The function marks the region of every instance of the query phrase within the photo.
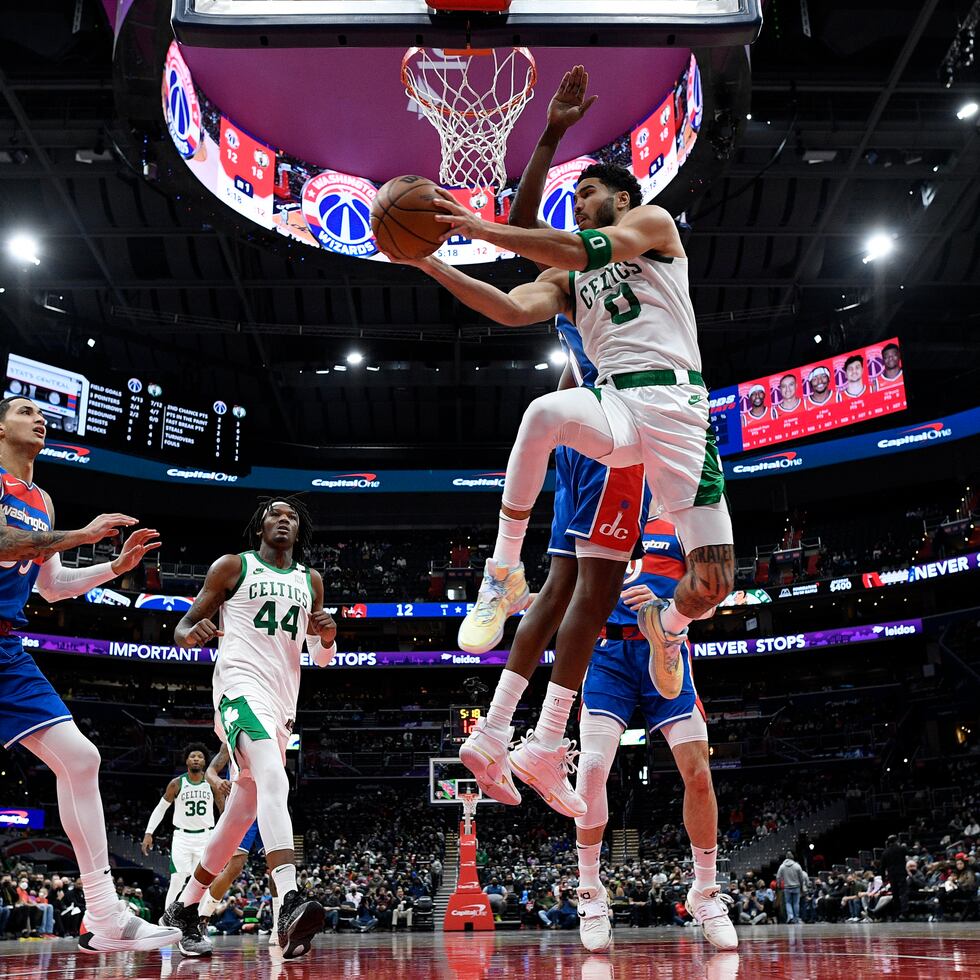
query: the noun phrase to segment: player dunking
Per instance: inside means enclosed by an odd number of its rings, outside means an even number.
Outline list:
[[[649,733],[660,731],[666,739],[684,783],[683,821],[690,839],[695,878],[685,900],[689,912],[700,925],[706,938],[719,949],[735,949],[739,941],[727,911],[732,899],[722,894],[716,882],[718,813],[709,764],[708,737],[703,708],[693,683],[690,646],[682,647],[683,681],[679,697],[668,701],[657,692],[648,673],[648,647],[636,624],[636,610],[655,596],[669,600],[686,570],[683,550],[669,521],[658,519],[649,522],[643,533],[644,559],[630,565],[621,596],[596,645],[583,686],[580,725],[581,750],[577,788],[589,809],[576,819],[579,874],[580,939],[590,952],[607,948],[611,939],[608,898],[599,876],[599,856],[608,814],[606,783],[623,734],[638,707],[642,712]]]
[[[210,568],[201,591],[175,631],[175,644],[184,648],[204,645],[215,636],[221,638],[213,679],[216,731],[229,748],[233,773],[232,786],[224,812],[193,875],[179,899],[167,908],[163,920],[182,929],[179,949],[187,955],[211,956],[211,942],[201,935],[198,904],[219,871],[225,867],[257,816],[271,874],[282,900],[278,933],[284,959],[292,959],[310,951],[312,938],[324,924],[324,910],[318,902],[305,900],[297,890],[292,824],[287,806],[289,784],[285,769],[285,748],[295,720],[300,677],[300,658],[305,635],[316,636],[324,647],[313,654],[316,663],[328,664],[335,653],[335,622],[323,608],[323,584],[319,573],[298,562],[308,548],[312,529],[309,514],[297,498],[281,497],[262,502],[250,523],[246,537],[256,550],[221,557]],[[211,620],[221,610],[221,629]]]
[[[59,553],[118,535],[118,529],[135,525],[137,520],[122,514],[103,514],[80,530],[56,531],[52,498],[33,482],[35,459],[44,447],[47,424],[39,406],[27,398],[11,397],[0,400],[0,661],[0,739],[6,749],[18,743],[46,764],[56,775],[59,817],[75,852],[87,906],[78,946],[85,952],[146,951],[170,945],[179,939],[179,930],[150,924],[134,915],[118,898],[109,863],[103,807],[98,784],[100,756],[96,747],[79,731],[67,709],[14,632],[28,625],[23,609],[35,585],[44,599],[52,602],[84,593],[138,566],[147,552],[160,546],[154,529],[133,531],[116,560],[78,569],[63,568]]]
[[[176,899],[202,856],[214,825],[214,806],[219,804],[205,776],[206,747],[198,742],[185,748],[184,755],[187,771],[171,780],[157,805],[149,818],[142,843],[142,853],[147,856],[153,843],[153,835],[170,806],[174,804],[173,827],[170,864],[171,876],[165,907]]]
[[[503,803],[518,804],[521,798],[513,782],[511,764],[506,748],[513,736],[512,715],[545,648],[565,619],[572,629],[581,616],[577,607],[600,599],[610,607],[619,593],[626,566],[640,533],[649,502],[640,465],[613,470],[566,447],[557,448],[555,509],[550,547],[551,562],[547,580],[519,627],[486,718],[481,720],[460,751],[460,759],[472,771],[485,794]],[[587,98],[588,75],[580,65],[566,73],[548,108],[547,124],[521,180],[508,220],[521,227],[534,227],[549,167],[562,136],[594,103],[595,97]],[[472,618],[459,629],[459,644],[463,650],[487,648],[485,623],[496,623],[498,640],[509,610],[496,593],[483,590]],[[580,385],[593,387],[598,373],[583,351],[581,337],[573,323],[560,315],[555,324],[568,359],[559,389]],[[552,726],[544,713],[534,735],[539,744],[567,754],[573,745],[564,739],[565,718]],[[585,811],[568,782],[562,782],[547,802],[559,812],[574,817]],[[559,684],[568,684],[557,667],[552,679]]]
[[[598,368],[598,387],[558,391],[536,399],[526,411],[508,463],[497,542],[481,588],[496,597],[507,613],[527,600],[520,554],[532,507],[542,488],[551,451],[561,444],[612,467],[642,463],[657,508],[673,522],[687,549],[687,573],[670,601],[654,599],[640,607],[637,624],[650,643],[649,672],[661,696],[676,698],[684,681],[681,651],[689,623],[720,603],[731,590],[735,571],[731,520],[723,494],[724,480],[711,426],[687,278],[687,260],[674,222],[663,208],[642,205],[639,184],[626,169],[610,165],[594,165],[583,170],[574,196],[578,234],[548,229],[524,229],[487,222],[451,201],[437,201],[451,235],[488,241],[550,268],[532,282],[505,293],[431,257],[410,261],[445,286],[462,302],[504,325],[521,326],[565,313],[580,330],[586,354]],[[563,729],[598,633],[615,600],[597,596],[583,607],[573,630],[567,616],[559,632],[554,677],[560,669],[564,684],[550,683],[542,714],[551,728]],[[567,792],[565,753],[532,739],[522,746],[521,773],[546,798]],[[491,621],[485,631],[490,648],[499,627]],[[473,636],[481,627],[472,612],[468,626]]]

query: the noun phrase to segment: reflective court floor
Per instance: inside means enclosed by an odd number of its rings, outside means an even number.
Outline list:
[[[70,940],[0,942],[0,979],[9,980],[167,980],[171,978],[200,978],[204,980],[425,980],[482,980],[486,978],[528,978],[532,980],[786,980],[885,978],[928,980],[945,977],[980,979],[980,923],[912,924],[876,926],[830,926],[760,927],[741,929],[738,953],[717,953],[692,929],[617,929],[610,952],[588,955],[573,932],[505,932],[494,934],[415,933],[318,936],[313,951],[303,959],[284,963],[278,951],[251,937],[218,939],[211,960],[189,959],[175,952],[97,956],[80,953]]]

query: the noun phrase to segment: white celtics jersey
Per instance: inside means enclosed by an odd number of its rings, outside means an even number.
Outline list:
[[[701,362],[695,317],[689,293],[687,258],[661,256],[650,251],[637,258],[613,263],[593,271],[570,273],[572,316],[581,334],[586,355],[596,365],[600,383],[612,375],[651,369],[684,369],[701,372]]]
[[[224,636],[220,638],[213,680],[214,703],[216,710],[221,697],[248,697],[275,710],[279,723],[295,718],[300,678],[300,658],[313,601],[313,595],[309,569],[305,565],[293,564],[289,569],[279,569],[263,561],[255,551],[241,554],[242,568],[234,593],[222,604],[220,621]]]
[[[185,772],[180,778],[180,786],[174,801],[173,823],[174,827],[184,831],[198,832],[214,828],[214,800],[212,790],[202,774],[202,781],[196,784],[191,782]]]

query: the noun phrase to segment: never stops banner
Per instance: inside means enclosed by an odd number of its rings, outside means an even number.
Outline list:
[[[907,406],[901,350],[898,339],[893,337],[887,340],[742,383],[727,389],[713,391],[711,395],[711,414],[721,452],[730,454],[806,437],[904,410]]]

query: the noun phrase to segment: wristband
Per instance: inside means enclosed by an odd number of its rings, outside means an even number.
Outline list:
[[[603,232],[591,229],[578,232],[585,245],[587,258],[587,265],[584,271],[592,271],[608,265],[612,260],[612,244],[608,236]]]

